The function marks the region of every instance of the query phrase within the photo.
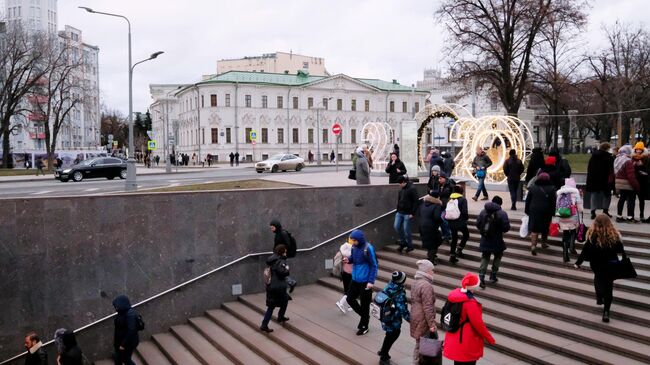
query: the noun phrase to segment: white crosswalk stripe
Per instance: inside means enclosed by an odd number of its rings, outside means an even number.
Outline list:
[[[47,190],[45,191],[35,192],[30,195],[42,195],[47,194],[52,192],[54,191]]]

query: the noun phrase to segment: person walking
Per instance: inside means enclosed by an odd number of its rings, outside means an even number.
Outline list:
[[[429,166],[429,175],[431,175],[431,172],[434,166],[438,166],[441,172],[444,168],[444,161],[439,155],[439,150],[434,148],[430,151]]]
[[[635,211],[635,198],[640,190],[640,186],[636,177],[634,162],[630,157],[632,150],[630,146],[626,145],[619,148],[619,153],[614,162],[615,184],[616,189],[619,195],[619,200],[617,206],[617,215],[616,222],[639,223],[634,217]],[[624,205],[627,204],[627,217],[622,217]]]
[[[407,253],[413,251],[411,228],[411,223],[417,212],[419,202],[417,190],[405,175],[398,177],[398,181],[401,188],[398,194],[397,210],[394,223],[394,228],[400,238],[400,246],[398,250],[401,254],[405,247]]]
[[[343,292],[344,294],[340,300],[336,302],[337,307],[345,314],[353,309],[347,304],[347,292],[349,291],[350,283],[352,280],[352,265],[349,261],[349,259],[352,253],[352,244],[347,241],[340,246],[339,250],[342,259],[348,257],[348,262],[342,263],[341,274],[341,279],[343,283]]]
[[[505,242],[502,235],[510,230],[510,225],[508,215],[501,207],[503,202],[501,196],[494,196],[491,202],[487,202],[477,218],[476,225],[481,234],[479,249],[481,253],[481,258],[479,272],[480,286],[483,290],[486,286],[485,281],[485,276],[491,256],[494,256],[490,278],[490,282],[494,284],[498,281],[497,275],[503,254],[506,249]]]
[[[531,255],[537,255],[536,247],[540,233],[542,240],[542,248],[546,249],[548,246],[547,242],[550,224],[555,213],[556,190],[547,173],[541,172],[538,176],[534,184],[529,188],[527,197],[525,203],[525,213],[529,218],[528,228],[530,233],[531,241]]]
[[[443,152],[442,156],[444,159],[444,166],[443,171],[446,175],[447,177],[451,178],[453,171],[454,170],[456,165],[453,156],[448,152]]]
[[[449,201],[445,210],[445,220],[448,222],[451,233],[450,252],[450,262],[454,263],[458,262],[458,258],[463,258],[463,251],[469,238],[469,232],[467,224],[469,217],[467,200],[463,195],[463,187],[459,185],[455,185]],[[458,245],[458,235],[459,231],[462,235],[460,245]],[[455,213],[452,215],[452,210]]]
[[[637,196],[639,204],[639,221],[647,223],[645,217],[645,201],[647,198],[650,191],[648,171],[649,159],[643,142],[637,142],[634,147],[634,150],[632,155],[632,159],[634,163],[636,177],[639,184],[639,191],[637,192]]]
[[[47,352],[43,346],[39,336],[35,332],[31,332],[25,335],[25,342],[24,344],[27,351],[25,358],[25,365],[48,365],[48,356]]]
[[[439,184],[438,189],[439,197],[442,202],[442,206],[443,212],[446,208],[448,202],[453,191],[453,184],[445,173],[441,172],[438,180]],[[447,221],[444,216],[442,217],[441,228],[442,238],[443,244],[448,244],[451,239],[451,232]]]
[[[269,224],[271,230],[274,234],[274,242],[273,249],[280,245],[284,245],[288,249],[290,245],[290,239],[289,234],[282,226],[279,220],[273,218]]]
[[[137,324],[137,314],[131,305],[129,298],[125,295],[118,295],[113,301],[113,307],[117,313],[114,319],[114,339],[113,343],[114,353],[114,361],[115,365],[133,365],[135,364],[131,358],[134,351],[137,347],[139,343],[138,329]]]
[[[406,174],[407,172],[406,168],[403,162],[399,158],[397,154],[393,152],[390,156],[390,160],[385,170],[385,172],[389,174],[389,184],[398,183],[398,177]]]
[[[240,160],[240,156],[239,152],[235,152],[234,159],[235,157],[235,165],[238,166],[239,166]]]
[[[496,341],[490,333],[485,324],[482,317],[482,306],[475,297],[473,291],[479,286],[479,278],[474,273],[467,273],[461,282],[461,288],[457,288],[450,292],[448,296],[448,302],[455,303],[462,303],[460,319],[460,329],[452,333],[447,331],[444,339],[443,356],[452,361],[457,365],[473,365],[483,356],[484,344],[486,341],[491,345],[495,345]]]
[[[414,278],[414,282],[411,287],[411,304],[410,333],[411,337],[415,339],[415,346],[413,354],[414,364],[419,364],[420,360],[419,350],[420,344],[420,338],[436,332],[436,327],[435,318],[436,314],[435,303],[435,296],[433,284],[434,264],[428,260],[419,260],[416,262],[417,268]]]
[[[44,162],[42,158],[37,158],[35,163],[36,171],[36,176],[39,176],[39,173],[44,176],[45,174],[43,169],[44,165]]]
[[[392,272],[391,280],[382,291],[391,299],[395,306],[395,310],[392,315],[381,319],[381,324],[385,334],[382,346],[378,353],[380,357],[380,365],[391,365],[390,361],[391,357],[389,353],[392,346],[399,337],[401,333],[401,328],[402,320],[410,321],[410,315],[407,304],[406,293],[404,286],[406,279],[406,273],[399,271]]]
[[[285,316],[289,299],[287,291],[288,287],[287,280],[290,274],[289,267],[286,262],[287,247],[283,245],[279,245],[274,248],[273,253],[266,261],[266,265],[270,270],[270,281],[266,286],[266,304],[267,308],[260,328],[262,332],[270,333],[274,331],[268,325],[272,317],[275,308],[279,306],[278,319],[278,323],[284,323],[290,319]]]
[[[334,163],[335,159],[335,154],[333,150],[332,150],[329,156],[330,160],[330,163]]]
[[[346,299],[348,304],[360,317],[356,334],[358,336],[365,335],[368,331],[370,302],[372,297],[372,289],[377,275],[378,269],[377,260],[374,247],[371,243],[367,242],[363,231],[359,230],[353,230],[349,237],[349,241],[352,245],[352,251],[349,258],[344,258],[343,263],[352,263],[352,280],[350,284]]]
[[[232,151],[229,155],[230,165],[232,167],[234,166],[234,162],[235,156],[233,152]]]
[[[586,234],[586,241],[580,254],[574,265],[578,270],[584,261],[589,261],[592,270],[594,274],[594,286],[596,297],[597,305],[604,305],[602,317],[602,322],[609,322],[611,305],[613,300],[613,282],[610,263],[613,261],[618,261],[618,254],[626,255],[621,239],[621,234],[613,225],[611,220],[607,215],[599,214],[591,225]]]
[[[83,354],[77,343],[75,335],[73,331],[64,329],[60,329],[55,332],[55,342],[57,346],[57,350],[58,354],[57,359],[57,365],[83,365]]]
[[[590,196],[591,220],[595,219],[597,210],[601,209],[603,213],[611,217],[608,212],[611,201],[612,190],[614,189],[615,176],[614,173],[614,156],[608,152],[611,147],[609,143],[605,142],[600,144],[599,148],[591,155],[588,164],[586,184],[586,190]]]
[[[443,210],[442,206],[442,202],[439,198],[438,192],[434,191],[424,197],[422,204],[419,204],[417,215],[419,226],[419,230],[423,248],[427,250],[427,257],[434,265],[438,264],[437,252],[442,240],[440,229],[442,222],[441,214]]]
[[[557,191],[564,183],[564,179],[559,171],[558,172],[556,161],[556,157],[548,156],[545,160],[545,164],[541,171],[548,174],[551,182]]]
[[[582,214],[582,199],[579,191],[576,186],[576,181],[572,178],[566,178],[564,186],[557,191],[556,206],[556,216],[558,216],[558,222],[559,228],[563,233],[562,239],[563,247],[563,262],[567,264],[570,260],[569,253],[576,254],[575,245],[577,230],[580,223],[580,214]]]
[[[562,157],[557,147],[552,147],[549,152],[549,156],[554,157],[556,162],[555,166],[560,176],[560,181],[562,185],[565,179],[571,177],[572,171],[568,160]]]
[[[527,186],[532,178],[538,175],[538,174],[545,165],[545,160],[544,155],[540,147],[536,147],[532,150],[526,173],[525,179],[525,183]]]
[[[471,165],[474,170],[475,176],[478,181],[478,185],[476,193],[472,198],[475,201],[477,201],[480,194],[484,194],[482,200],[488,200],[488,194],[487,190],[485,186],[485,179],[487,176],[487,172],[488,168],[492,165],[492,162],[488,155],[485,152],[482,147],[477,147],[476,151],[476,155],[473,160]]]
[[[310,149],[308,152],[308,160],[309,164],[312,164],[314,160],[314,155],[312,151]]]
[[[370,169],[368,161],[362,147],[358,147],[356,151],[356,160],[355,164],[356,174],[356,184],[361,185],[370,184]]]
[[[520,158],[518,158],[516,150],[512,149],[509,152],[509,158],[504,164],[503,171],[507,178],[508,189],[510,194],[511,204],[511,210],[516,212],[516,205],[519,188],[521,181],[521,176],[524,171],[524,166]]]

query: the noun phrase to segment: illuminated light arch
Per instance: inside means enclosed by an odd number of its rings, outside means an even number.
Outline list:
[[[392,129],[388,123],[378,122],[367,122],[363,127],[361,132],[362,140],[372,152],[371,156],[373,161],[373,169],[385,169],[388,161],[392,145],[391,142],[390,137]]]
[[[472,119],[472,115],[467,109],[460,105],[456,104],[427,104],[421,111],[416,114],[415,120],[420,122],[418,129],[417,136],[418,169],[421,171],[428,171],[426,163],[424,161],[424,157],[422,154],[422,139],[425,131],[433,119],[442,118],[451,118],[456,122],[460,119]]]

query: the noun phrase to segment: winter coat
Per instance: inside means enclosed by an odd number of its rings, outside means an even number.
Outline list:
[[[137,327],[137,314],[133,308],[132,308],[128,297],[124,295],[120,295],[113,300],[113,305],[117,313],[114,319],[114,339],[113,343],[115,349],[122,347],[128,350],[133,350],[139,345],[139,339]]]
[[[38,343],[28,350],[27,354],[25,357],[25,365],[48,365],[48,357],[47,352],[43,346],[42,342],[39,341]]]
[[[429,195],[426,195],[419,207],[417,217],[419,225],[419,229],[423,248],[427,249],[432,249],[441,245],[442,239],[440,232],[440,227],[442,223],[441,212],[442,214],[442,201]]]
[[[439,179],[439,175],[434,175],[430,174],[429,179],[427,183],[428,191],[431,192],[435,191],[439,191],[439,184],[440,186]]]
[[[555,187],[551,183],[550,181],[543,181],[537,180],[533,186],[528,191],[525,203],[525,214],[529,216],[529,222],[528,226],[530,232],[539,233],[547,233],[552,219],[555,213],[555,203],[557,199]]]
[[[479,252],[485,252],[496,253],[505,251],[506,249],[505,243],[502,235],[511,229],[508,216],[501,208],[501,206],[493,202],[487,202],[484,208],[480,213],[475,226],[480,230],[486,220],[489,214],[496,214],[496,220],[494,221],[498,223],[494,229],[490,229],[487,235],[481,234],[481,238],[479,248]]]
[[[453,185],[451,184],[449,179],[447,179],[445,184],[443,185],[439,185],[439,189],[438,191],[440,200],[442,201],[443,209],[444,210],[445,209],[448,202],[452,193],[453,193]]]
[[[524,171],[524,166],[522,162],[519,158],[515,157],[510,157],[504,164],[503,171],[507,178],[508,182],[518,182],[521,180],[521,176]]]
[[[448,359],[460,362],[469,362],[478,360],[483,356],[484,340],[490,344],[494,344],[495,340],[488,330],[482,318],[482,305],[476,300],[471,292],[463,293],[459,287],[450,292],[447,300],[454,303],[463,303],[461,312],[460,323],[464,323],[460,329],[454,333],[446,332],[444,340],[443,355]]]
[[[352,280],[358,283],[374,283],[376,278],[378,269],[376,256],[374,247],[369,242],[359,242],[358,244],[353,246],[351,255],[348,260],[352,265]]]
[[[432,168],[436,165],[440,167],[441,171],[444,171],[444,160],[438,155],[432,155],[429,161],[429,175],[431,175]]]
[[[639,198],[645,200],[650,200],[650,185],[649,170],[650,160],[647,155],[637,160],[635,158],[635,173],[637,180],[639,184]]]
[[[273,254],[266,260],[266,265],[271,268],[271,279],[270,283],[266,288],[266,303],[267,307],[272,307],[270,306],[278,307],[288,302],[289,298],[287,292],[288,286],[286,279],[290,274],[289,269],[286,263],[286,257]]]
[[[398,159],[394,162],[396,163],[389,162],[387,168],[386,166],[385,172],[389,174],[389,183],[398,183],[398,177],[402,175],[405,175],[407,171],[405,166],[403,162]],[[396,171],[399,170],[399,172]]]
[[[615,184],[616,190],[632,190],[636,192],[640,191],[640,186],[637,179],[633,161],[628,158],[628,159],[619,170],[616,174],[615,180]]]
[[[418,339],[428,333],[430,328],[435,326],[435,318],[436,314],[435,305],[435,296],[432,278],[417,270],[415,276],[415,280],[411,287],[411,307],[410,334],[412,338]]]
[[[352,251],[352,246],[350,243],[346,242],[340,246],[339,250],[342,256],[348,258],[348,260],[351,255]],[[353,268],[351,263],[347,262],[342,264],[342,271],[348,274],[352,274],[352,268]]]
[[[526,185],[534,177],[535,177],[540,169],[545,166],[544,156],[540,148],[534,148],[530,158],[526,172],[525,181]]]
[[[472,163],[472,167],[476,169],[480,169],[479,168],[487,170],[493,163],[492,162],[488,155],[484,152],[483,151],[480,155],[476,155],[473,159]]]
[[[608,192],[613,190],[613,186],[610,182],[610,178],[614,173],[613,167],[614,161],[614,156],[609,153],[609,152],[601,150],[596,150],[589,159],[586,183],[586,191],[591,192]]]
[[[275,227],[274,238],[274,244],[273,249],[279,245],[284,245],[288,249],[290,244],[290,240],[289,235],[287,231],[283,229],[281,223],[275,219],[271,221],[270,225]]]
[[[64,349],[60,356],[59,360],[61,365],[83,365],[83,355],[81,350],[77,344],[76,339],[74,334],[71,330],[67,330],[62,336],[63,348]]]
[[[580,222],[580,218],[579,216],[582,210],[582,201],[579,190],[577,188],[569,187],[565,185],[557,191],[556,196],[556,207],[559,206],[560,200],[562,194],[570,194],[571,204],[576,206],[576,214],[565,218],[559,217],[558,222],[560,230],[573,230],[578,228]]]
[[[453,193],[450,197],[450,201],[454,199],[458,200],[458,205],[460,212],[460,217],[455,220],[447,220],[449,225],[450,229],[459,229],[467,226],[467,222],[469,218],[468,207],[468,203],[466,198],[464,198],[462,194],[457,193]]]
[[[601,247],[597,245],[597,237],[592,236],[591,239],[586,241],[580,254],[575,264],[579,266],[585,261],[589,261],[591,269],[596,275],[605,276],[608,274],[608,262],[618,260],[618,254],[624,254],[624,248],[622,243],[619,238],[611,247]]]
[[[404,187],[400,189],[399,194],[398,192],[397,212],[402,214],[415,215],[417,211],[419,203],[418,193],[412,182],[408,181]]]
[[[542,169],[541,171],[546,173],[549,174],[550,180],[553,185],[555,188],[557,190],[564,185],[564,179],[558,171],[555,165],[545,165]]]
[[[403,319],[410,323],[410,315],[407,304],[406,293],[403,284],[397,284],[391,281],[386,286],[382,291],[392,298],[396,308],[396,314],[382,321],[382,329],[387,332],[390,332],[401,329],[402,319]]]
[[[363,153],[357,153],[357,158],[355,163],[356,177],[356,181],[357,185],[370,184],[370,167],[368,161]]]
[[[448,178],[450,178],[456,165],[454,159],[450,156],[445,158],[444,159],[444,168],[442,169],[445,173]]]

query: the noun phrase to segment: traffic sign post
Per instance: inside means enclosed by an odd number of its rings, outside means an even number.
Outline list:
[[[332,127],[332,131],[335,136],[336,140],[336,154],[335,158],[336,162],[336,172],[340,171],[339,170],[339,157],[338,159],[339,153],[339,143],[341,135],[342,129],[340,124],[339,123],[335,123]]]
[[[152,140],[148,142],[148,150],[152,151],[155,150],[156,150],[156,141],[154,140]]]

